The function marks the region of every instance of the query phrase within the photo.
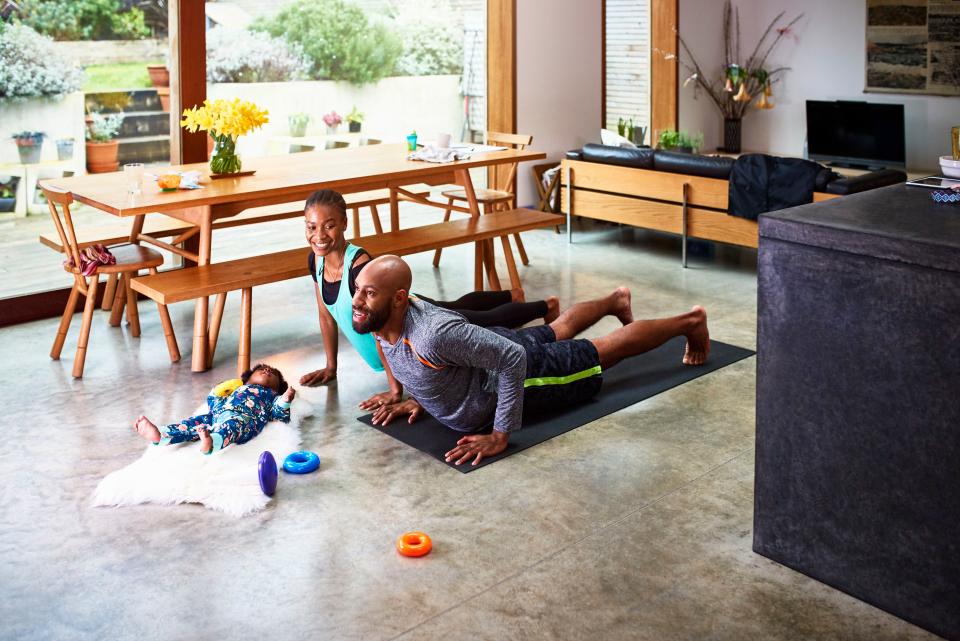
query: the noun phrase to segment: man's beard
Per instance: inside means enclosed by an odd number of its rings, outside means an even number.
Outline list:
[[[355,308],[353,309],[367,314],[366,320],[359,322],[355,318],[351,319],[354,330],[361,334],[365,334],[381,330],[389,318],[389,306],[379,311],[371,308]]]

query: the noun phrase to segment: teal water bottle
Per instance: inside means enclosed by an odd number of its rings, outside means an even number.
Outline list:
[[[416,131],[414,131],[406,137],[408,147],[408,151],[416,151],[417,147],[417,135]]]

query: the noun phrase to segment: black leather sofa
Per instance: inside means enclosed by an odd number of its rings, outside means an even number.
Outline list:
[[[566,152],[567,159],[578,160],[712,178],[727,180],[735,162],[732,158],[722,156],[712,156],[674,152],[648,148],[626,148],[589,143],[581,149]],[[838,195],[846,195],[906,181],[906,173],[898,170],[880,170],[853,177],[844,177],[824,167],[817,177],[815,191]]]

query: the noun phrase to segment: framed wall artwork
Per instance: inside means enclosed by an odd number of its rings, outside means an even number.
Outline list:
[[[872,92],[905,93],[955,96],[960,95],[960,0],[866,0],[866,52],[865,91]]]

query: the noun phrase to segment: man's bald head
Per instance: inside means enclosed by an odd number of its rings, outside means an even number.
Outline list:
[[[365,266],[362,273],[366,282],[378,288],[391,294],[399,290],[409,291],[412,284],[412,273],[408,264],[398,256],[392,255],[383,255],[372,260]]]
[[[408,265],[399,257],[392,255],[384,255],[366,263],[356,280],[356,291],[353,298],[353,312],[352,323],[355,330],[360,333],[367,333],[371,331],[379,331],[392,319],[399,319],[405,313],[409,291],[412,284],[412,274]]]

